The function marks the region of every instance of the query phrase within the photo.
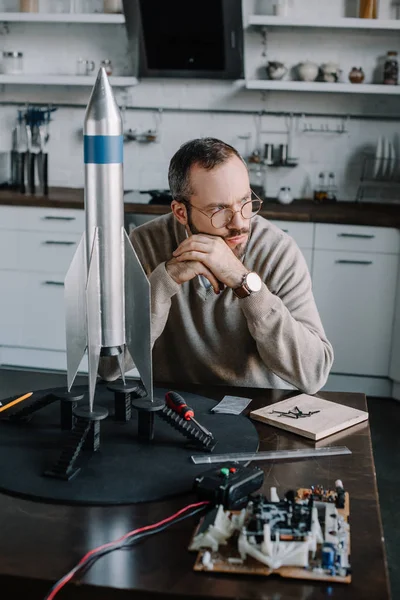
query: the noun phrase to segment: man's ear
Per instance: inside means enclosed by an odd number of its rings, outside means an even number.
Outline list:
[[[184,203],[173,200],[171,204],[171,209],[175,217],[178,221],[180,223],[185,226],[186,226],[188,222],[187,215],[187,209]]]

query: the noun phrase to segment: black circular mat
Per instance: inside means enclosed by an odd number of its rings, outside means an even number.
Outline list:
[[[126,423],[114,421],[114,397],[104,384],[97,384],[95,406],[108,407],[109,417],[101,422],[100,448],[95,454],[84,450],[82,468],[74,479],[67,481],[46,477],[43,473],[52,467],[58,459],[69,432],[60,430],[60,406],[58,400],[34,413],[27,422],[15,422],[0,420],[0,491],[36,500],[69,504],[96,505],[127,504],[158,500],[190,491],[195,477],[200,473],[209,469],[211,465],[195,465],[190,457],[195,454],[206,454],[207,450],[187,448],[188,440],[182,434],[163,421],[154,413],[155,433],[153,441],[146,443],[137,441],[137,413],[132,409],[132,419]],[[213,413],[209,410],[217,403],[209,398],[180,392],[189,406],[193,407],[196,419],[212,432],[217,442],[214,453],[243,452],[255,452],[258,448],[258,435],[252,422],[247,417]],[[58,391],[54,388],[35,392],[30,401]],[[72,390],[86,394],[79,406],[87,404],[87,387],[77,386]],[[163,398],[167,389],[157,388],[154,392],[155,397]]]

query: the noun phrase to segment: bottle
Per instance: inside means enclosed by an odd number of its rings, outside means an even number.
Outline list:
[[[390,85],[398,85],[398,69],[399,71],[397,56],[397,51],[388,51],[386,59],[384,66],[384,71],[383,84]]]
[[[338,200],[337,199],[337,190],[335,178],[335,174],[332,172],[330,172],[329,175],[327,189],[327,200],[334,201]]]
[[[325,182],[325,174],[324,172],[320,172],[318,177],[318,181],[317,186],[314,192],[314,202],[319,203],[327,199],[327,188]]]

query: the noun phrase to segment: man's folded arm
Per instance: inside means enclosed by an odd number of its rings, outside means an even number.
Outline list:
[[[325,334],[313,296],[311,280],[305,260],[297,245],[293,243],[285,252],[268,281],[268,287],[264,282],[261,290],[239,301],[247,322],[251,334],[255,341],[262,360],[267,367],[279,377],[306,393],[314,394],[326,383],[333,361],[333,349]],[[274,281],[279,282],[279,289],[274,288]],[[268,288],[274,289],[273,294]]]

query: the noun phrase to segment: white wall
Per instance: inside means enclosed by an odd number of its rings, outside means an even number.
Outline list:
[[[142,81],[136,88],[115,91],[120,104],[135,107],[181,109],[175,112],[147,110],[125,112],[125,127],[135,129],[139,132],[158,127],[159,141],[149,145],[130,142],[125,145],[125,187],[143,189],[167,187],[167,171],[169,159],[181,143],[193,137],[208,135],[219,137],[234,145],[245,155],[267,143],[287,143],[287,118],[246,114],[222,114],[207,112],[188,112],[186,109],[250,111],[325,112],[341,115],[352,114],[399,115],[400,97],[313,93],[266,93],[245,90],[242,82],[204,81],[160,79]],[[340,199],[354,200],[360,175],[363,151],[374,150],[379,135],[386,135],[395,142],[397,152],[400,157],[400,124],[396,121],[350,119],[347,134],[320,134],[302,133],[302,120],[294,119],[292,152],[300,161],[296,169],[267,170],[267,193],[274,197],[281,185],[290,185],[295,196],[310,196],[320,170],[334,171],[337,177]],[[26,73],[74,73],[77,59],[81,56],[98,62],[104,58],[112,58],[115,75],[130,74],[130,59],[124,25],[35,24],[11,23],[6,26],[0,24],[0,49],[24,51]],[[400,33],[301,30],[272,31],[268,34],[267,57],[263,57],[260,32],[255,30],[246,31],[246,77],[263,76],[263,65],[270,59],[280,59],[291,66],[308,59],[320,63],[330,60],[339,62],[343,70],[343,81],[347,81],[347,73],[353,65],[364,67],[367,81],[379,81],[382,60],[387,50],[400,50]],[[51,126],[50,151],[50,185],[81,187],[83,183],[82,148],[82,129],[85,107],[91,89],[7,85],[0,88],[0,102],[55,102],[80,104],[83,108],[58,108]],[[291,0],[292,15],[336,18],[345,14],[347,0]],[[0,107],[0,150],[9,150],[17,106]],[[271,0],[244,0],[245,14],[254,10],[268,12],[271,8]],[[319,118],[310,121],[315,127],[328,126],[334,129],[342,123],[341,118]],[[390,0],[380,0],[380,17],[391,17]],[[12,10],[16,4],[14,0],[3,0],[3,7]]]

